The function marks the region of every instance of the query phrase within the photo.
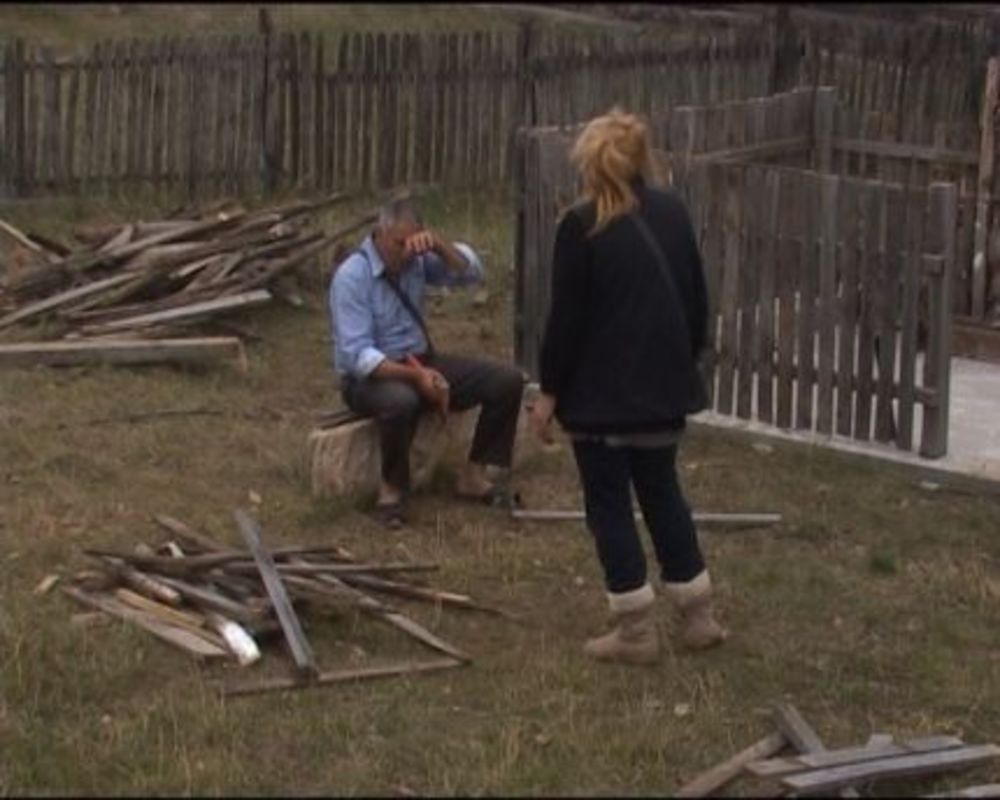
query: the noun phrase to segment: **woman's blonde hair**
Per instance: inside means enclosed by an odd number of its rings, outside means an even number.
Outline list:
[[[597,233],[617,216],[632,211],[638,202],[630,183],[637,175],[647,180],[653,178],[658,171],[653,163],[647,125],[639,116],[627,113],[616,106],[607,113],[589,121],[573,146],[570,157],[582,177],[584,199],[596,203],[596,221],[591,233]]]

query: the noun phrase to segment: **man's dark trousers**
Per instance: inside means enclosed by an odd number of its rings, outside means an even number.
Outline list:
[[[469,460],[477,464],[507,467],[511,465],[517,421],[521,406],[524,383],[522,371],[492,360],[436,353],[422,362],[441,373],[450,384],[450,410],[463,411],[481,404],[482,408],[469,453]],[[379,432],[383,481],[402,492],[410,489],[409,449],[415,436],[419,415],[429,407],[413,387],[400,380],[342,378],[342,395],[347,406],[356,413],[374,418]]]

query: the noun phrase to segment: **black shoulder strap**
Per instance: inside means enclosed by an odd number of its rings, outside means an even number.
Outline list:
[[[683,312],[684,307],[666,258],[662,248],[646,222],[637,209],[629,215],[645,240],[649,248],[653,253],[670,299],[674,306]],[[687,325],[681,329],[687,334]]]
[[[427,327],[422,315],[408,296],[399,285],[398,282],[392,279],[387,271],[383,271],[382,278],[398,298],[403,306],[419,326],[424,336],[427,343],[427,355],[433,355],[434,351],[434,347]],[[368,261],[368,257],[362,248],[358,248],[353,252],[358,253]]]

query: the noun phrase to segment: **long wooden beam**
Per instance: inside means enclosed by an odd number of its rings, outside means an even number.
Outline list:
[[[965,744],[957,737],[944,735],[924,737],[900,743],[891,743],[846,748],[834,750],[825,749],[811,750],[796,756],[785,758],[772,758],[747,764],[747,770],[758,777],[780,777],[817,769],[855,764],[898,756],[941,751],[961,747]]]
[[[96,324],[82,326],[81,333],[91,335],[113,333],[135,328],[165,323],[175,323],[190,322],[215,313],[249,307],[253,307],[269,302],[272,296],[266,289],[257,289],[251,291],[204,301],[163,311],[129,317]]]
[[[1000,747],[992,744],[974,746],[968,746],[926,753],[920,753],[849,764],[790,775],[782,778],[782,784],[800,794],[821,794],[848,784],[863,781],[924,774],[972,766],[1000,756]]]
[[[777,524],[782,521],[782,515],[775,513],[727,513],[693,512],[694,522],[703,524],[756,525],[764,525]],[[530,509],[515,509],[511,511],[512,518],[534,521],[552,521],[585,520],[585,512],[580,510]],[[641,512],[636,512],[636,518],[641,520]]]
[[[242,342],[237,337],[193,337],[161,339],[110,339],[45,342],[25,342],[0,345],[0,367],[65,366],[97,363],[120,364],[195,363],[231,359],[241,365],[246,359]]]
[[[265,587],[274,607],[296,666],[301,676],[314,681],[320,675],[312,649],[306,637],[270,554],[263,545],[257,523],[243,509],[235,509],[234,516],[237,527],[247,546],[253,555]]]
[[[318,686],[445,670],[463,666],[466,662],[452,658],[418,662],[410,662],[396,665],[331,671],[318,673],[308,684],[294,678],[277,678],[251,683],[225,685],[220,689],[223,696],[243,696],[281,690],[296,690]]]

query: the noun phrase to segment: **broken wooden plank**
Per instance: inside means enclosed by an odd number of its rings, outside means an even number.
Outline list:
[[[294,678],[275,678],[259,682],[222,686],[221,691],[223,696],[243,696],[274,691],[299,689],[318,686],[445,670],[462,666],[466,662],[456,659],[449,658],[420,662],[411,662],[395,665],[341,670],[318,673],[312,681],[304,683]]]
[[[135,233],[135,226],[131,224],[126,224],[120,228],[120,230],[97,249],[97,254],[103,255],[111,253],[122,247],[132,241],[133,236]]]
[[[49,574],[40,581],[33,590],[33,594],[38,595],[43,595],[48,593],[60,580],[61,576],[57,574]]]
[[[374,616],[397,628],[428,647],[463,661],[472,661],[471,657],[467,654],[434,634],[425,627],[378,599],[353,586],[349,586],[338,578],[328,574],[320,574],[313,577],[316,582],[326,584],[352,598],[360,611]],[[292,563],[310,563],[303,559],[292,559]]]
[[[191,304],[163,311],[133,316],[97,324],[84,325],[80,332],[86,335],[110,333],[164,323],[176,324],[197,321],[204,317],[217,313],[258,306],[271,300],[272,294],[267,289],[257,289],[237,294]]]
[[[438,564],[414,564],[399,562],[401,563],[344,563],[276,564],[276,569],[279,574],[300,575],[329,574],[342,575],[413,572],[422,572],[435,571],[439,569]],[[224,571],[240,574],[255,573],[255,568],[251,565],[240,564],[238,559],[232,559],[221,566]]]
[[[6,327],[17,322],[21,322],[59,307],[117,286],[133,279],[134,276],[119,274],[107,278],[91,282],[50,296],[44,299],[24,306],[0,318],[0,328]]]
[[[119,559],[115,558],[99,557],[109,570],[120,580],[140,593],[172,606],[178,606],[181,601],[181,596],[177,591],[158,580],[130,566]]]
[[[209,658],[226,657],[229,653],[204,637],[189,630],[169,626],[145,613],[129,607],[112,597],[90,593],[74,586],[62,586],[61,590],[80,603],[132,623],[148,631],[158,638],[198,658]]]
[[[442,639],[423,626],[401,613],[393,611],[382,611],[377,614],[389,624],[406,633],[418,641],[433,649],[447,654],[463,662],[471,662],[473,657]]]
[[[144,612],[168,625],[189,630],[210,641],[219,647],[225,649],[225,643],[223,639],[206,627],[207,623],[206,619],[190,612],[179,610],[158,602],[129,589],[119,588],[114,591],[115,598],[131,608]]]
[[[243,562],[253,562],[253,555],[248,551],[225,550],[190,556],[162,556],[112,551],[100,549],[86,548],[82,551],[88,555],[122,560],[137,566],[180,575]],[[436,564],[379,563],[365,564],[323,563],[277,564],[278,571],[294,574],[301,574],[376,571],[433,571],[440,567]],[[293,546],[273,549],[271,556],[276,559],[294,555],[323,554],[336,550],[335,546]],[[256,573],[255,568],[249,563],[247,569],[238,571]]]
[[[782,515],[774,513],[736,513],[732,514],[724,513],[694,512],[692,516],[695,522],[701,524],[762,525],[779,524],[782,520]],[[585,512],[581,510],[530,509],[512,509],[511,514],[512,518],[537,521],[585,520]],[[636,512],[636,519],[642,520],[641,512]]]
[[[827,749],[811,726],[808,725],[798,710],[789,703],[778,703],[775,708],[775,720],[778,727],[797,751],[801,754],[813,752],[821,752]]]
[[[259,530],[255,521],[241,509],[236,509],[233,515],[240,533],[254,557],[259,571],[280,623],[293,658],[300,675],[315,680],[319,673],[311,647],[307,640],[270,555],[261,542]]]
[[[32,251],[41,255],[47,255],[46,250],[27,236],[26,234],[14,226],[4,220],[0,220],[0,232],[4,233],[14,241],[20,245]]]
[[[819,794],[852,783],[892,777],[912,776],[968,767],[981,763],[1000,756],[1000,747],[992,744],[973,746],[967,746],[924,753],[917,753],[831,767],[785,776],[780,779],[786,787],[801,794]]]
[[[152,518],[154,522],[179,539],[207,552],[220,551],[232,551],[232,547],[217,541],[195,530],[178,519],[165,514],[154,514]]]
[[[708,796],[715,793],[740,773],[748,763],[775,755],[788,745],[788,741],[782,733],[777,732],[768,735],[733,756],[694,778],[675,792],[674,797],[698,798]]]
[[[923,752],[931,752],[964,746],[962,740],[952,736],[929,736],[896,744],[892,743],[872,747],[868,745],[863,746],[813,752],[786,758],[777,758],[759,761],[747,765],[747,770],[753,774],[762,777],[778,777],[789,774],[817,769]]]
[[[814,730],[795,707],[788,703],[778,703],[775,708],[775,718],[779,729],[800,754],[817,753],[825,752],[827,748]],[[858,798],[858,792],[852,787],[845,787],[840,792],[840,797],[851,798]]]
[[[171,576],[161,575],[157,578],[162,582],[175,589],[188,601],[207,610],[215,611],[245,624],[252,624],[261,620],[267,609],[253,605],[248,602],[238,602],[206,587],[195,585]]]
[[[73,251],[67,246],[61,242],[55,239],[33,231],[28,231],[24,234],[32,241],[43,248],[57,258],[62,258],[70,255]]]
[[[515,620],[517,616],[503,610],[480,604],[467,595],[458,594],[386,579],[364,574],[345,574],[340,576],[343,581],[351,584],[355,584],[387,593],[419,600],[473,610],[477,610]]]
[[[23,271],[9,281],[9,288],[17,295],[31,294],[49,289],[73,277],[100,266],[111,265],[153,245],[163,244],[203,234],[232,225],[241,217],[237,216],[194,223],[173,231],[169,231],[140,240],[112,246],[110,242],[95,253],[79,253],[46,265]],[[134,226],[126,226],[130,237]]]

